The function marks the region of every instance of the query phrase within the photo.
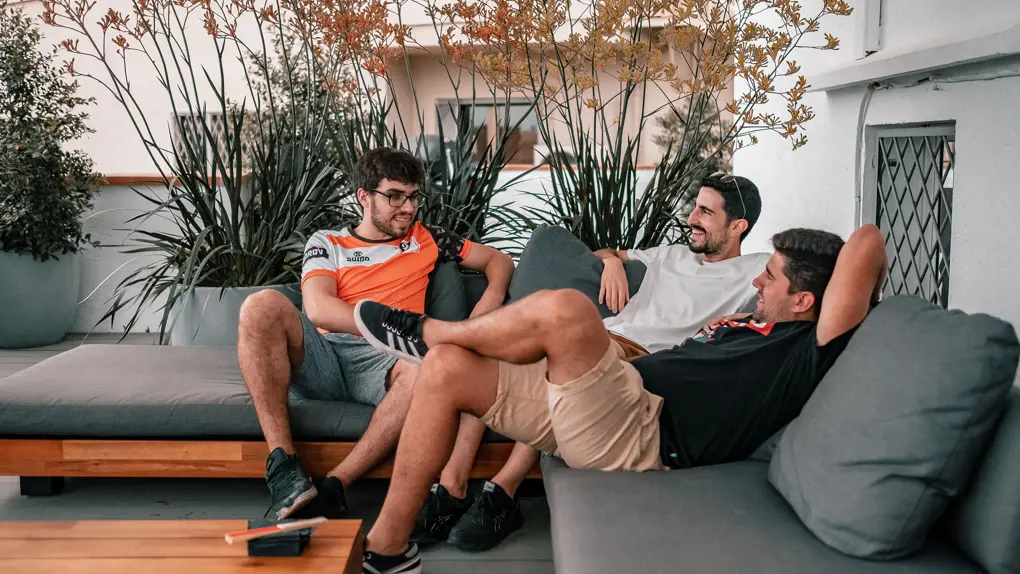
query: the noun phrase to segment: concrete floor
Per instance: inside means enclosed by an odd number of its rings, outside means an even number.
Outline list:
[[[0,476],[0,521],[111,519],[198,519],[261,518],[267,510],[268,493],[262,480],[218,479],[68,479],[63,493],[54,497],[37,498],[21,496],[18,477]],[[425,573],[430,574],[484,573],[489,574],[540,574],[553,572],[549,513],[546,500],[533,484],[521,501],[526,525],[495,549],[484,553],[465,553],[444,545],[424,551]],[[21,350],[0,350],[0,386],[5,377],[82,343],[81,337],[72,335],[59,344],[44,348]],[[384,499],[388,482],[379,480],[369,480],[356,485],[348,493],[351,517],[363,519],[367,531],[374,520]],[[116,344],[117,337],[93,334],[84,344]],[[123,342],[131,344],[144,344],[154,339],[147,335],[133,335]]]

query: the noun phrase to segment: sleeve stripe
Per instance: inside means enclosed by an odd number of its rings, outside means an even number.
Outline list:
[[[463,260],[467,258],[473,246],[473,242],[464,239],[463,245],[458,255],[459,259]]]

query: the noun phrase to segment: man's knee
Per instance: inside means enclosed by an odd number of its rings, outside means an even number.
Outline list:
[[[388,391],[392,393],[410,393],[414,387],[420,367],[405,361],[397,360],[389,371],[386,382]]]
[[[280,292],[270,289],[264,289],[248,296],[241,306],[239,318],[239,336],[256,335],[275,329],[284,328],[283,319],[290,315],[297,315],[297,310],[293,303]]]
[[[554,332],[561,332],[566,329],[580,328],[587,329],[596,323],[601,324],[601,317],[594,303],[583,292],[573,289],[546,290],[536,293],[536,305],[544,325]]]
[[[466,381],[465,375],[469,370],[470,360],[476,356],[470,351],[456,345],[442,344],[430,348],[421,367],[422,375],[415,392],[442,393],[456,393],[459,386]]]

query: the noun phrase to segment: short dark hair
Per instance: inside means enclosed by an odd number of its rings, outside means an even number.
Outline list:
[[[745,177],[722,174],[713,174],[701,179],[700,187],[708,187],[717,191],[723,198],[725,212],[729,221],[736,219],[745,219],[748,223],[748,227],[740,236],[742,242],[753,228],[761,213],[762,203],[758,188],[752,181]]]
[[[784,259],[784,275],[790,280],[790,293],[806,291],[814,294],[816,311],[820,306],[824,292],[832,276],[838,256],[845,242],[839,236],[829,232],[814,229],[794,228],[775,234],[772,238],[772,243],[775,249]]]
[[[408,151],[384,147],[379,147],[366,152],[359,158],[356,168],[356,183],[358,187],[371,191],[377,188],[382,179],[387,179],[408,185],[423,185],[425,177],[425,169],[423,163],[415,156]]]

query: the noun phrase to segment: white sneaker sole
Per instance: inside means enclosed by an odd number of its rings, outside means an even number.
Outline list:
[[[423,358],[401,351],[388,345],[374,336],[363,321],[360,314],[362,306],[365,301],[358,301],[354,308],[354,320],[357,327],[363,338],[372,346],[382,351],[387,354],[416,365],[422,364]]]
[[[291,515],[305,506],[315,498],[318,493],[317,488],[313,487],[313,488],[305,492],[298,496],[290,507],[280,509],[277,514],[277,519],[280,520],[287,518]]]

